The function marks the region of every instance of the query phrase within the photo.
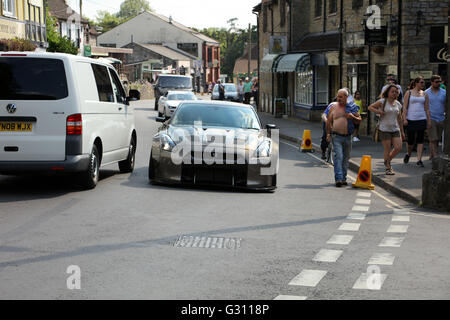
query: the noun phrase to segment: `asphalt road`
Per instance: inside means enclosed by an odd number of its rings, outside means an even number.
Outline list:
[[[231,299],[272,300],[276,298],[341,299],[450,299],[450,217],[422,211],[377,188],[376,192],[334,187],[332,169],[312,155],[300,153],[297,147],[288,142],[280,143],[280,169],[277,192],[273,194],[202,188],[186,188],[149,185],[147,175],[151,136],[158,130],[152,101],[135,102],[138,134],[138,147],[136,168],[133,174],[120,174],[116,165],[103,169],[98,187],[91,191],[80,191],[67,176],[0,177],[0,299],[91,299],[226,300]],[[79,266],[81,289],[69,290],[67,284],[69,266]],[[377,275],[368,282],[357,283],[361,276],[374,270]],[[393,247],[379,245],[391,237]],[[343,241],[347,244],[331,244],[331,239]],[[369,261],[373,262],[379,269],[370,268]]]

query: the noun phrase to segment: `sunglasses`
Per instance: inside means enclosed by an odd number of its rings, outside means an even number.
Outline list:
[[[442,81],[441,80],[438,80],[434,81],[434,83],[442,83]]]

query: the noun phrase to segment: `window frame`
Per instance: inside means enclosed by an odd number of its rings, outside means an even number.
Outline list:
[[[314,3],[314,17],[317,18],[318,18],[322,17],[323,5],[323,1],[321,0],[315,0]]]
[[[328,66],[322,66],[318,67],[315,67],[315,75],[316,75],[314,80],[315,82],[315,93],[314,91],[316,105],[320,106],[327,105],[329,104],[328,100],[329,92],[329,71]],[[320,86],[319,85],[319,81],[325,81],[325,83],[324,90],[319,90]],[[319,94],[324,96],[326,97],[326,101],[321,103],[319,101]],[[320,70],[321,72],[318,71]]]
[[[108,66],[108,70],[110,75],[112,88],[113,90],[113,94],[115,98],[116,103],[122,104],[126,104],[127,99],[126,94],[119,77],[114,69]],[[119,97],[121,97],[121,101],[120,102]],[[116,94],[116,90],[118,91]]]
[[[99,102],[106,103],[116,103],[116,99],[113,88],[112,84],[112,80],[108,70],[109,68],[103,65],[98,64],[94,63],[91,63],[91,65],[93,72],[97,88],[97,90],[99,98]],[[102,75],[102,77],[107,75],[108,81],[109,79],[110,94],[113,99],[112,100],[114,101],[106,100],[102,100],[102,96],[101,93],[102,93],[100,85],[103,85],[100,83],[99,85],[98,80],[97,74],[95,68],[104,68],[106,71],[106,75]],[[104,91],[106,92],[108,98],[108,92]],[[105,80],[107,79],[102,79]]]
[[[6,17],[15,18],[17,18],[16,11],[17,13],[16,2],[15,0],[2,0],[2,15]],[[11,11],[7,11],[7,6],[8,8],[8,10],[13,10]],[[12,6],[12,8],[9,7]]]

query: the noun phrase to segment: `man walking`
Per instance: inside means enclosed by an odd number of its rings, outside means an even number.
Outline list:
[[[432,84],[430,88],[424,92],[428,93],[429,101],[429,105],[432,125],[429,131],[430,145],[430,160],[431,160],[438,155],[438,144],[442,139],[442,135],[444,128],[446,95],[446,91],[440,87],[442,80],[439,75],[433,75],[431,79]]]
[[[352,137],[355,127],[354,123],[360,123],[362,119],[359,113],[359,108],[354,104],[348,104],[347,102],[349,95],[348,91],[345,88],[338,91],[337,101],[330,109],[327,119],[327,141],[333,143],[336,187],[341,188],[340,187],[348,185],[347,180],[347,173],[349,165],[350,156],[352,145]]]
[[[242,78],[239,78],[239,83],[238,81],[237,87],[239,102],[242,103],[243,103],[244,99],[244,84]]]

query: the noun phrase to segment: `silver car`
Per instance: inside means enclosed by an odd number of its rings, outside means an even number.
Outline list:
[[[220,101],[197,101],[182,102],[171,119],[160,118],[156,120],[163,123],[158,132],[153,138],[149,166],[149,178],[151,183],[183,184],[192,185],[215,185],[249,189],[274,191],[277,185],[277,176],[279,147],[277,139],[271,138],[275,125],[268,125],[263,131],[259,117],[252,107],[247,105]]]
[[[179,91],[170,91],[160,98],[158,105],[158,117],[162,117],[169,118],[173,115],[176,109],[182,101],[186,101],[197,100],[197,98],[193,92]]]
[[[239,95],[237,91],[237,88],[235,84],[227,83],[228,84],[223,84],[225,87],[225,100],[235,102],[240,102]],[[219,85],[215,85],[215,86],[212,93],[212,100],[219,100]]]

